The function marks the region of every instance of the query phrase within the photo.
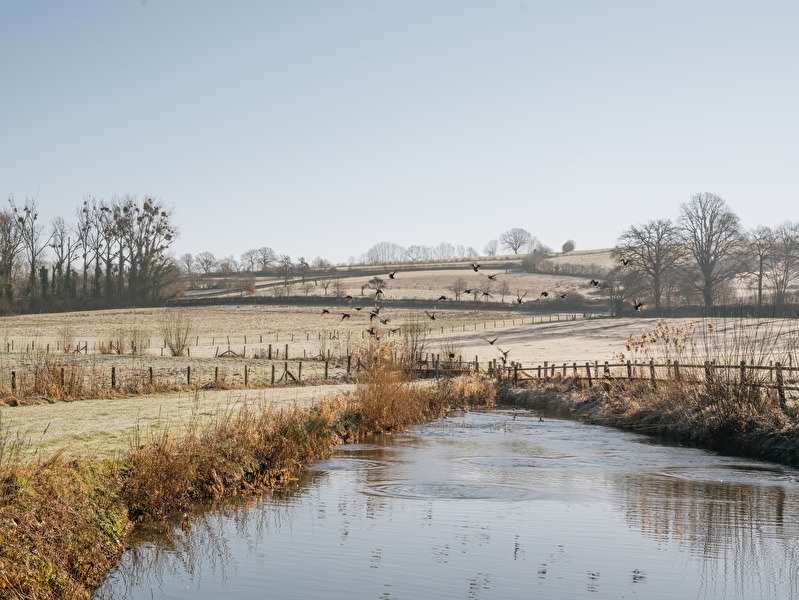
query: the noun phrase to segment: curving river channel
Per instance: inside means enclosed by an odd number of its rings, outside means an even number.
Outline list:
[[[568,421],[544,419],[524,411],[472,412],[419,427],[405,434],[385,437],[377,444],[341,445],[334,456],[305,473],[293,493],[224,504],[191,516],[188,525],[140,533],[95,598],[242,599],[528,599],[532,598],[763,599],[777,600],[799,598],[799,471],[764,463],[721,456],[699,450],[659,445],[642,436]]]

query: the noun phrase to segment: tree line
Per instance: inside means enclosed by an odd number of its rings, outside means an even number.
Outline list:
[[[799,276],[799,222],[786,221],[774,227],[762,226],[747,230],[742,225],[738,216],[719,195],[706,192],[693,195],[691,200],[681,205],[678,220],[655,219],[627,228],[619,237],[613,252],[617,265],[606,275],[605,288],[614,315],[622,312],[634,303],[645,303],[658,312],[677,305],[700,304],[707,308],[738,301],[741,287],[752,290],[748,302],[761,308],[767,302],[779,308],[797,300],[792,288]]]
[[[11,195],[7,206],[0,210],[0,308],[3,312],[53,310],[151,305],[160,302],[178,280],[180,273],[168,252],[177,234],[177,229],[172,221],[172,213],[160,200],[148,197],[141,200],[129,195],[105,201],[86,197],[75,210],[71,222],[59,216],[48,225],[41,221],[36,198],[28,197],[20,205]]]

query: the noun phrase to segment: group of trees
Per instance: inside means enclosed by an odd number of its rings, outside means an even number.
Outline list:
[[[71,223],[59,216],[47,226],[40,219],[36,198],[27,198],[20,207],[11,195],[6,209],[0,209],[0,291],[4,310],[52,309],[141,305],[159,302],[169,285],[177,281],[178,271],[168,253],[177,232],[170,213],[158,199],[146,198],[141,202],[129,195],[106,202],[87,197],[76,210]]]
[[[744,229],[739,218],[720,196],[710,193],[700,193],[681,206],[679,219],[675,222],[668,219],[657,219],[629,227],[622,233],[613,252],[619,264],[607,277],[607,291],[615,310],[634,299],[650,302],[657,312],[674,303],[701,303],[707,307],[732,300],[731,287],[754,282],[754,302],[761,307],[768,296],[777,307],[789,301],[789,286],[799,275],[799,222],[786,222],[773,228],[761,226],[749,231]]]

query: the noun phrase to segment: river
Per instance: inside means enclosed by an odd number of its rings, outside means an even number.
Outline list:
[[[544,419],[523,410],[473,412],[417,427],[407,433],[382,437],[377,443],[340,446],[333,457],[307,470],[287,493],[220,503],[171,526],[141,531],[94,598],[243,599],[428,599],[631,598],[762,599],[779,600],[799,597],[799,471],[767,463],[722,456],[699,450],[658,444],[640,435],[568,421]]]

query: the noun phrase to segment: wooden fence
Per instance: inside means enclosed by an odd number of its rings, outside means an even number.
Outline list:
[[[252,356],[258,354],[270,359],[345,358],[349,351],[344,347],[336,354],[331,353],[324,357],[309,349],[317,350],[325,342],[352,341],[367,339],[370,335],[365,324],[362,329],[357,327],[349,329],[337,328],[293,332],[275,331],[264,333],[244,333],[237,335],[193,335],[187,342],[187,355],[218,356],[226,352],[232,352],[241,357]],[[141,336],[137,339],[106,339],[97,337],[65,343],[55,338],[47,339],[36,337],[6,339],[0,348],[7,354],[29,354],[34,353],[57,354],[117,354],[121,355],[138,354],[168,356],[170,352],[165,339]],[[501,327],[596,319],[606,316],[598,313],[553,313],[541,315],[521,316],[479,320],[454,324],[439,321],[425,329],[427,335],[442,335],[468,332],[487,331]],[[397,327],[387,327],[383,333],[388,339],[402,338],[406,333],[401,325]]]
[[[607,391],[613,381],[646,381],[655,389],[663,382],[679,382],[709,386],[720,384],[731,384],[752,389],[776,390],[777,396],[783,409],[789,393],[796,395],[799,391],[799,367],[774,362],[767,364],[748,364],[743,360],[733,365],[707,361],[701,364],[681,363],[677,360],[657,363],[651,358],[649,362],[628,361],[621,363],[600,362],[568,363],[545,362],[534,367],[524,367],[518,362],[494,369],[498,378],[504,378],[518,384],[524,380],[547,381],[570,378],[576,381],[585,381],[589,388],[601,384]]]

